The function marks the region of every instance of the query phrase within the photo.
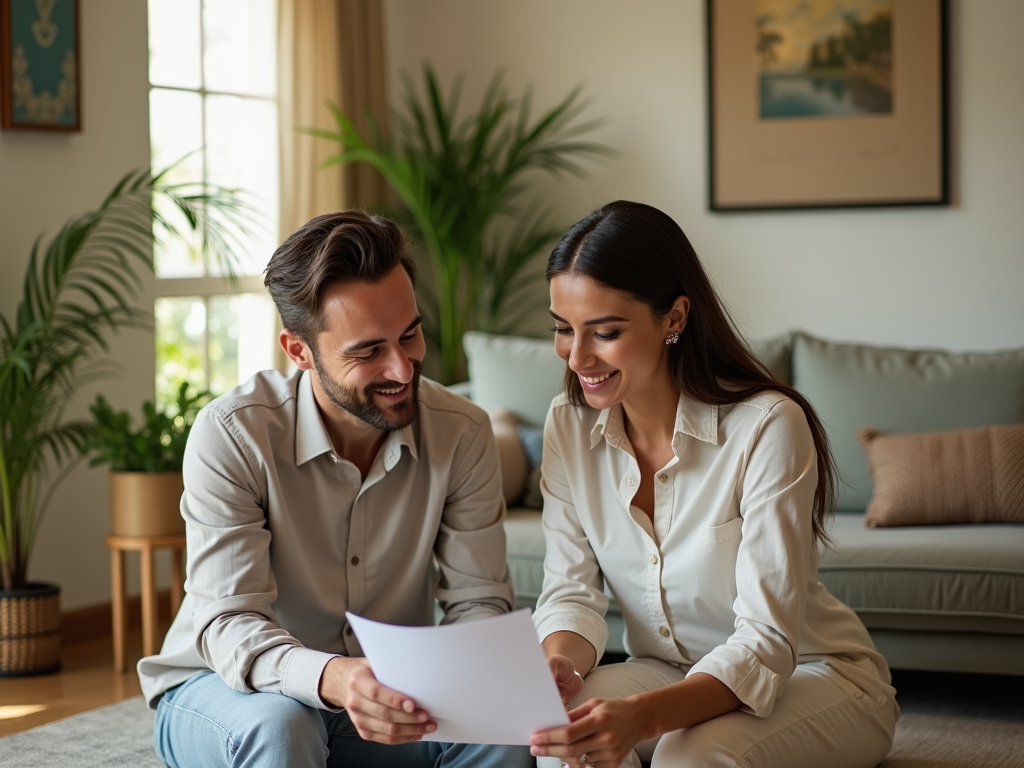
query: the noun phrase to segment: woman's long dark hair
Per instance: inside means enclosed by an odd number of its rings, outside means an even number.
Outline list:
[[[694,400],[715,405],[732,404],[767,390],[783,393],[802,408],[810,428],[817,456],[818,481],[814,496],[812,528],[815,537],[825,545],[829,542],[826,524],[834,504],[837,472],[824,428],[808,400],[791,386],[775,380],[767,367],[750,352],[716,293],[688,239],[675,221],[658,209],[637,202],[614,201],[576,222],[552,251],[547,264],[547,280],[564,273],[579,273],[648,305],[656,316],[666,316],[679,296],[687,296],[691,302],[687,322],[678,342],[670,347],[669,364],[678,390]],[[567,368],[564,387],[572,404],[586,405],[577,375]]]

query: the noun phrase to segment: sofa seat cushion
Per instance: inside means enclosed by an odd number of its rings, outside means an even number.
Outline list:
[[[1024,633],[1024,525],[985,524],[892,528],[867,528],[861,514],[838,513],[831,531],[834,547],[822,556],[818,575],[829,591],[856,611],[869,628]]]
[[[835,549],[824,553],[818,575],[829,591],[856,611],[869,629],[1024,634],[1024,525],[968,525],[903,528],[866,528],[861,514],[838,513],[831,531]],[[541,592],[543,580],[544,538],[539,511],[515,507],[509,510],[505,524],[509,567],[520,607],[533,607]],[[613,598],[608,613],[621,613]]]
[[[545,546],[540,510],[518,507],[508,510],[505,525],[507,548],[507,559],[519,607],[534,607],[541,593],[543,584],[543,565]],[[610,605],[609,612],[618,614],[620,611],[614,598],[609,594]]]

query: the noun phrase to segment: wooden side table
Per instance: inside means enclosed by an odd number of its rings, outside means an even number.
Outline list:
[[[138,551],[141,555],[141,591],[143,642],[143,655],[148,656],[156,653],[157,619],[155,575],[153,557],[154,551],[160,549],[171,549],[171,612],[173,617],[182,603],[184,579],[183,561],[186,539],[184,534],[128,537],[111,535],[106,536],[106,545],[111,550],[112,580],[112,603],[114,658],[115,671],[126,671],[126,601],[124,571],[125,553],[129,551]]]

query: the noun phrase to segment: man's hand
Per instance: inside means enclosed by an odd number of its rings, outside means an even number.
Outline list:
[[[376,679],[366,658],[337,657],[328,662],[321,676],[319,691],[321,699],[331,706],[345,708],[361,737],[366,740],[387,744],[397,744],[419,741],[422,735],[436,730],[436,725],[425,710],[418,708],[413,700],[380,684]]]

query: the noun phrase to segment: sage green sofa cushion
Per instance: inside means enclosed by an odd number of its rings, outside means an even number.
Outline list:
[[[561,390],[566,364],[555,352],[553,341],[513,336],[497,336],[474,331],[464,333],[464,343],[470,379],[470,400],[486,410],[502,407],[508,409],[524,424],[537,427],[543,426],[551,401]]]
[[[835,548],[824,552],[819,565],[819,577],[831,593],[855,610],[869,629],[892,629],[953,632],[964,631],[1024,634],[1024,525],[998,524],[932,525],[883,528],[866,528],[861,514],[836,513],[831,530]]]
[[[873,492],[866,460],[855,436],[858,429],[867,425],[890,433],[927,432],[1024,422],[1024,349],[1004,352],[958,354],[939,351],[919,351],[827,342],[798,332],[793,337],[792,382],[810,400],[826,428],[843,482],[838,490],[837,510],[864,511]]]

